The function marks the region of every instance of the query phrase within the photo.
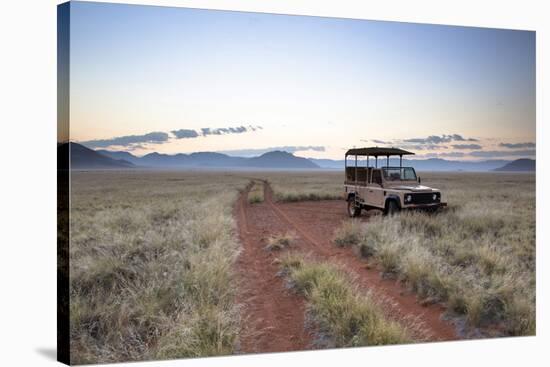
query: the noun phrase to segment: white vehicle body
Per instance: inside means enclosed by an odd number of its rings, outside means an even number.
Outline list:
[[[422,209],[433,210],[447,205],[442,201],[440,190],[422,185],[413,167],[402,167],[402,156],[414,154],[397,148],[374,148],[351,149],[346,153],[345,166],[345,177],[344,188],[348,205],[348,212],[350,216],[359,216],[362,209],[382,209],[387,215],[403,209]],[[392,167],[389,163],[389,156],[400,156],[400,165]],[[385,157],[387,165],[382,167],[378,167],[378,158],[381,156]],[[362,163],[357,157],[367,157]],[[374,161],[373,167],[369,164],[372,156]],[[352,156],[351,162],[348,162],[348,156]]]

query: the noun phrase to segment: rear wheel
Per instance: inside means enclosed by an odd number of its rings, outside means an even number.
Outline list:
[[[353,197],[348,199],[348,203],[347,207],[348,211],[348,215],[351,217],[357,217],[361,215],[361,207],[357,205],[356,204],[355,200]]]
[[[398,213],[400,209],[396,201],[394,200],[389,200],[386,205],[386,207],[385,214],[391,216]]]

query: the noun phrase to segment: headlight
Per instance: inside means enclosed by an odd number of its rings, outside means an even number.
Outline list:
[[[411,202],[412,200],[412,196],[410,195],[406,195],[405,197],[405,201],[407,202]]]
[[[437,194],[433,194],[432,199],[433,197],[433,201],[436,201],[438,197],[438,195]]]

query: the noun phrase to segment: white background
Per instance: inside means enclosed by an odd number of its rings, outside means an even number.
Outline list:
[[[4,1],[0,6],[0,277],[0,366],[22,366],[55,365],[56,331],[56,16],[56,0]],[[543,125],[548,110],[550,23],[543,1],[420,1],[336,1],[260,0],[190,1],[132,1],[137,3],[327,16],[537,30],[537,318],[537,337],[510,338],[494,340],[439,343],[390,347],[377,347],[308,352],[271,354],[143,363],[148,366],[250,366],[311,365],[322,366],[347,365],[392,366],[396,365],[447,366],[491,365],[514,366],[547,364],[550,359],[547,350],[550,343],[548,318],[544,311],[549,309],[546,266],[550,265],[547,251],[543,246],[549,237],[547,208],[550,204],[548,193],[541,188],[550,189],[548,169],[548,151],[543,142],[550,142],[548,131]]]

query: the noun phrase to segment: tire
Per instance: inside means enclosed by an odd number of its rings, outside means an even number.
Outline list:
[[[396,201],[394,200],[389,200],[386,205],[385,215],[392,216],[396,214],[400,211],[400,209]]]
[[[359,217],[361,214],[361,207],[357,206],[354,198],[350,198],[349,200],[348,198],[348,203],[347,207],[348,215],[353,218],[354,217]]]

